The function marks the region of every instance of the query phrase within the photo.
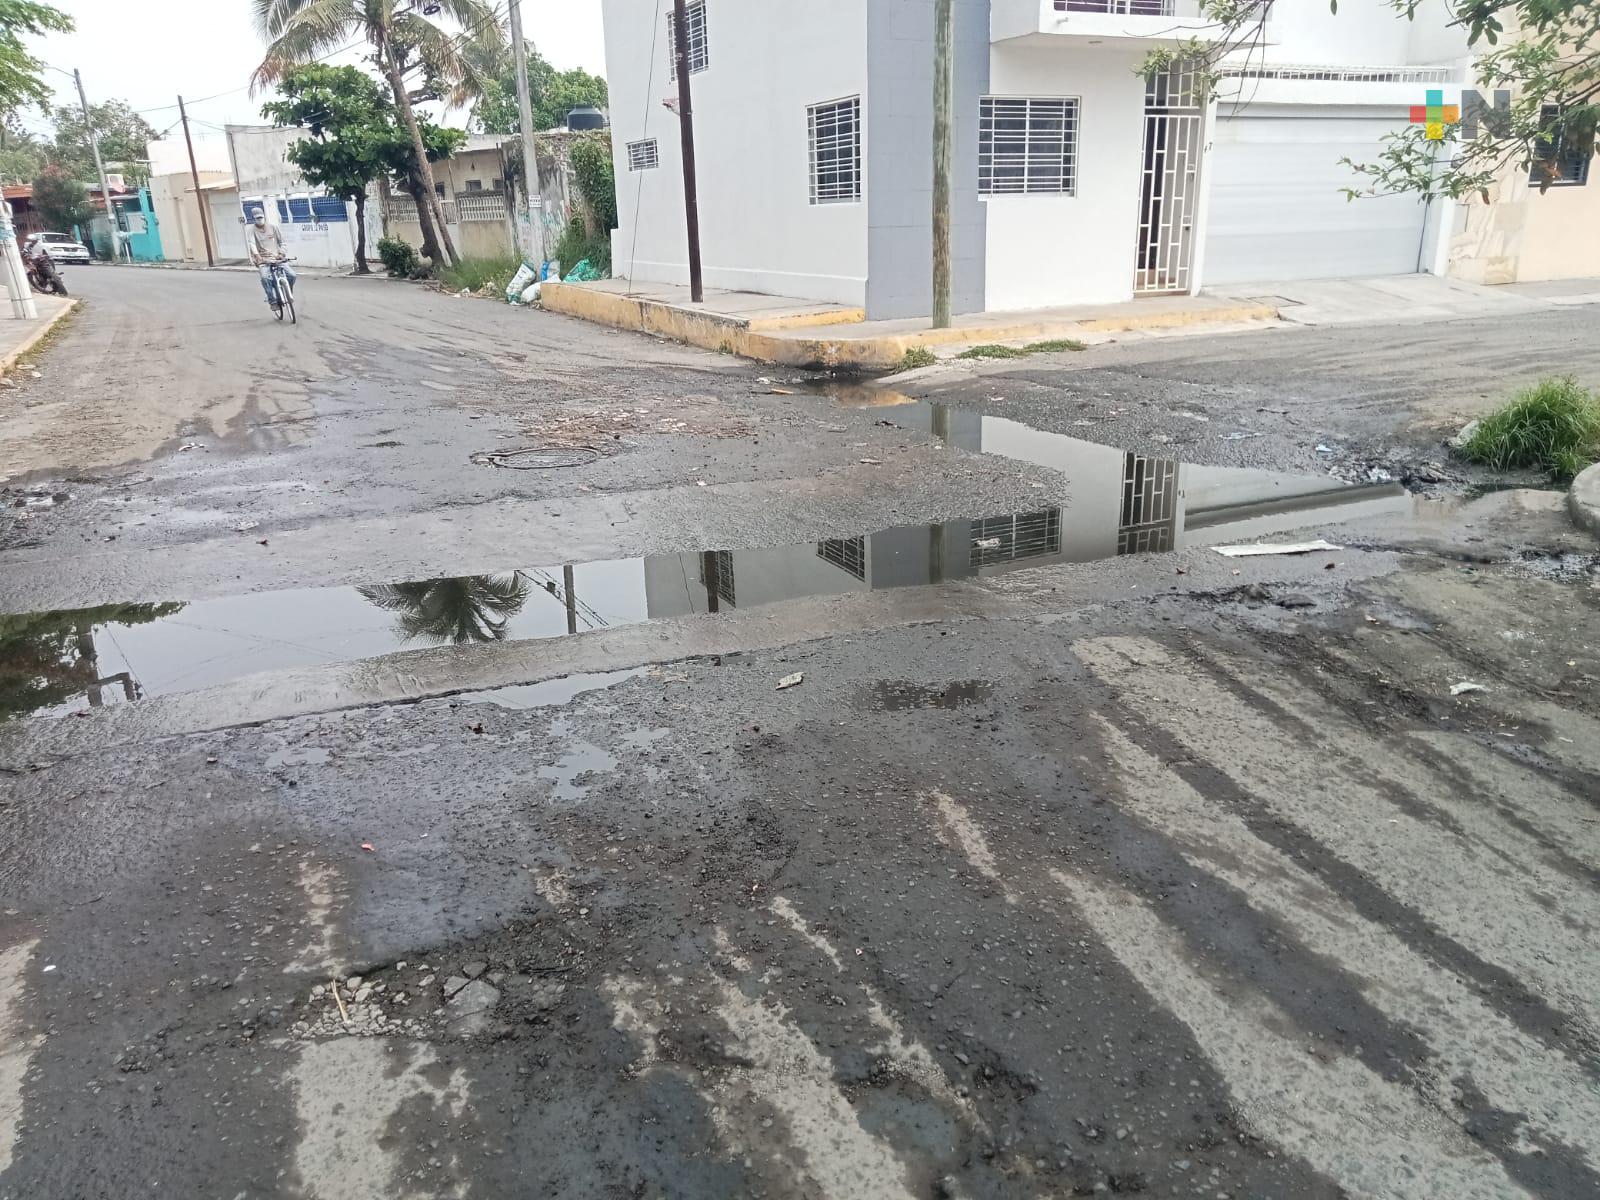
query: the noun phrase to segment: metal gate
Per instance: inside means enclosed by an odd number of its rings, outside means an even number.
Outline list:
[[[1186,293],[1190,291],[1195,219],[1198,202],[1204,114],[1193,64],[1179,64],[1167,71],[1147,76],[1135,294]]]

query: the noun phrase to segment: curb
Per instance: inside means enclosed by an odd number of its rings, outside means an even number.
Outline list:
[[[664,302],[626,296],[553,281],[545,284],[540,302],[544,309],[627,331],[641,332],[766,363],[796,368],[883,371],[898,366],[909,348],[938,346],[952,349],[986,343],[1069,337],[1077,334],[1138,329],[1163,329],[1278,318],[1276,307],[1254,303],[1225,308],[1139,313],[1077,320],[1023,319],[1013,325],[919,331],[864,338],[826,338],[780,331],[786,328],[803,328],[812,322],[807,318],[748,319],[691,310]],[[852,323],[853,312],[828,314],[832,324]]]
[[[1580,472],[1573,481],[1568,496],[1568,509],[1575,523],[1595,534],[1600,536],[1600,462]]]
[[[34,331],[17,347],[0,356],[0,377],[4,376],[17,362],[37,345],[57,324],[78,307],[81,302],[78,297],[68,297],[65,306],[44,322],[42,326]]]

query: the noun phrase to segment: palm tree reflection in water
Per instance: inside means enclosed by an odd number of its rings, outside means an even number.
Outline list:
[[[438,644],[461,644],[499,641],[505,639],[511,619],[520,613],[533,589],[518,575],[485,575],[358,587],[357,592],[377,607],[400,614],[395,629],[407,641],[422,639]]]

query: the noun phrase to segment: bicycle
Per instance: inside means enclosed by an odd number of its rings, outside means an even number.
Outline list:
[[[275,260],[268,264],[273,288],[278,300],[272,306],[274,315],[280,322],[284,320],[286,311],[290,324],[297,324],[297,317],[294,304],[293,288],[283,267],[290,259]]]

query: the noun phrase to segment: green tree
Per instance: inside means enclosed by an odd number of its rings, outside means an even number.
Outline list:
[[[15,113],[9,113],[0,118],[0,180],[15,183],[33,180],[47,163],[47,148],[22,126]]]
[[[67,233],[71,232],[74,225],[87,225],[92,212],[86,186],[79,179],[59,165],[51,163],[34,179],[32,203],[42,220],[46,229]]]
[[[304,65],[359,40],[371,46],[371,60],[389,86],[404,129],[408,132],[423,188],[419,219],[424,202],[437,226],[436,265],[453,265],[457,258],[446,231],[443,210],[437,196],[427,148],[406,77],[408,71],[421,71],[427,80],[445,80],[465,88],[474,71],[471,46],[496,47],[505,44],[505,31],[492,0],[341,0],[252,0],[258,29],[269,43],[265,58],[253,77],[257,87],[278,83],[293,67]],[[436,14],[460,26],[461,33],[452,36],[434,18]]]
[[[49,5],[28,0],[0,0],[0,112],[8,113],[28,105],[47,106],[51,91],[42,78],[44,64],[28,53],[23,41],[26,36],[37,36],[49,32],[68,32],[74,28],[74,22],[68,15]]]
[[[294,142],[286,154],[309,182],[355,204],[357,225],[356,272],[362,275],[371,272],[366,260],[365,211],[368,185],[385,170],[387,149],[401,136],[394,108],[375,81],[356,67],[312,64],[287,71],[278,86],[283,98],[264,105],[262,114],[281,126],[302,126],[309,129],[312,137]]]
[[[402,130],[388,141],[382,149],[383,169],[400,188],[412,197],[417,209],[423,244],[422,253],[437,263],[440,259],[436,230],[430,215],[429,197],[437,194],[427,188],[423,172],[418,169],[417,159],[410,136]],[[462,130],[437,126],[423,119],[419,125],[430,166],[451,156],[466,142],[467,134]],[[431,168],[426,177],[432,179]]]
[[[1447,19],[1464,30],[1476,59],[1476,89],[1487,94],[1499,88],[1513,93],[1510,111],[1480,113],[1475,136],[1463,137],[1460,125],[1446,127],[1443,140],[1429,140],[1424,126],[1412,126],[1388,135],[1375,163],[1348,162],[1358,182],[1345,192],[1350,197],[1402,193],[1457,198],[1483,193],[1511,166],[1529,171],[1547,187],[1562,156],[1591,156],[1600,115],[1600,5],[1587,0],[1444,0]],[[1215,24],[1215,40],[1192,39],[1151,53],[1141,70],[1162,70],[1184,60],[1197,66],[1203,91],[1211,94],[1229,67],[1264,43],[1270,0],[1201,0],[1201,13]],[[1439,19],[1439,8],[1426,0],[1388,0],[1398,19]]]
[[[381,609],[401,614],[395,628],[405,640],[422,639],[439,644],[463,644],[504,640],[510,619],[522,611],[532,589],[518,574],[438,579],[400,584],[363,586],[357,589],[362,596]]]
[[[140,186],[149,179],[148,143],[157,139],[157,131],[124,101],[114,100],[88,108],[106,169],[122,172],[134,186]],[[55,109],[53,119],[56,132],[52,158],[80,178],[93,179],[96,173],[89,133],[81,108],[74,106],[62,106]]]
[[[527,51],[529,84],[534,131],[539,132],[562,125],[571,109],[588,106],[604,109],[609,105],[607,81],[580,68],[558,71],[532,46]],[[520,131],[514,63],[506,63],[487,83],[474,108],[473,122],[482,133],[511,134]]]
[[[93,633],[100,626],[113,624],[124,627],[143,624],[182,610],[183,604],[119,604],[90,609],[27,614],[0,614],[0,721],[62,703],[83,692],[95,702],[101,676]]]

